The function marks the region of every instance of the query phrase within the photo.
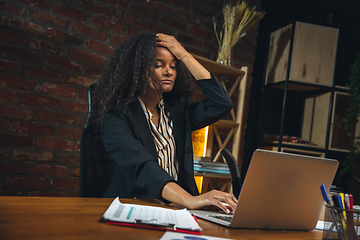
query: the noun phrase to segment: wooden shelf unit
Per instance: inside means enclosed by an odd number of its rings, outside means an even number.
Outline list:
[[[206,153],[206,157],[211,157],[213,154],[213,141],[215,136],[220,149],[216,152],[215,156],[211,161],[222,161],[220,151],[225,148],[231,139],[231,137],[233,141],[232,148],[232,153],[237,160],[239,165],[241,165],[241,162],[239,162],[239,158],[241,138],[241,131],[243,122],[246,91],[247,79],[247,67],[243,67],[239,69],[216,62],[197,55],[193,55],[205,68],[215,75],[222,84],[229,95],[231,97],[236,90],[238,92],[237,109],[231,109],[231,120],[220,120],[216,123],[210,126],[208,136],[208,141]],[[219,128],[229,128],[231,129],[224,141],[221,140],[220,135],[218,131]],[[226,78],[231,78],[235,79],[230,89],[227,90],[224,79]]]
[[[278,135],[279,141],[263,144],[260,138],[257,146],[277,151],[293,151],[303,154],[326,156],[327,150],[334,150],[347,151],[350,146],[345,137],[344,132],[339,130],[338,123],[344,116],[343,109],[336,107],[344,104],[344,93],[340,93],[338,90],[347,92],[345,88],[334,85],[334,77],[335,63],[339,30],[335,28],[300,22],[295,22],[272,32],[270,36],[268,56],[262,90],[276,89],[283,93],[282,106],[274,109],[281,111],[279,120],[280,124]],[[295,137],[310,141],[310,144],[282,142],[283,136],[290,135],[284,127],[294,123],[298,124]],[[299,121],[294,121],[287,115],[289,111],[296,112],[295,116],[301,116]],[[296,93],[296,107],[292,106],[288,99],[294,95]],[[266,129],[259,129],[259,136],[266,134],[274,134],[274,132],[268,133]],[[269,95],[263,94],[268,97],[262,101],[272,105]]]

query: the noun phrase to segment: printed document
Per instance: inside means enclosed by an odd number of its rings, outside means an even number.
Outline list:
[[[159,207],[150,206],[133,204],[122,204],[117,196],[111,204],[102,217],[106,220],[117,222],[130,223],[135,223],[148,224],[162,226],[169,226],[173,225],[177,228],[195,231],[201,231],[200,227],[189,212],[185,209],[180,210],[176,210]]]

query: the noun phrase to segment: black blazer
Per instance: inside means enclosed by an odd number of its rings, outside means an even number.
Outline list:
[[[138,100],[128,103],[124,113],[123,105],[119,105],[107,113],[101,125],[100,134],[106,150],[108,154],[109,166],[109,184],[102,197],[139,198],[156,198],[161,199],[161,191],[165,184],[171,181],[175,181],[158,163],[156,149],[154,141],[144,113]],[[218,80],[213,75],[212,78],[197,81],[206,99],[199,102],[191,103],[188,97],[173,98],[169,99],[164,96],[164,103],[166,111],[170,112],[171,119],[173,120],[173,130],[176,146],[176,155],[179,165],[179,173],[177,183],[192,195],[199,195],[194,179],[193,157],[191,131],[207,126],[217,121],[227,114],[233,106],[232,102],[228,95]]]

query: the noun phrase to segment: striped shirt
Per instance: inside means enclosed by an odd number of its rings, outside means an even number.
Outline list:
[[[165,111],[163,99],[161,98],[158,104],[159,112],[160,116],[159,125],[157,129],[155,125],[151,120],[153,115],[140,98],[138,98],[144,112],[146,116],[150,129],[153,136],[158,156],[158,162],[161,167],[172,177],[177,181],[178,175],[178,164],[175,153],[176,153],[176,148],[175,141],[173,135],[173,122],[170,117],[170,113]]]

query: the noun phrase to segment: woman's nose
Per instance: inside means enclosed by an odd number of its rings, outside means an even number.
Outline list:
[[[165,72],[164,70],[164,75],[172,75],[173,73],[172,69],[170,67],[166,67]]]

